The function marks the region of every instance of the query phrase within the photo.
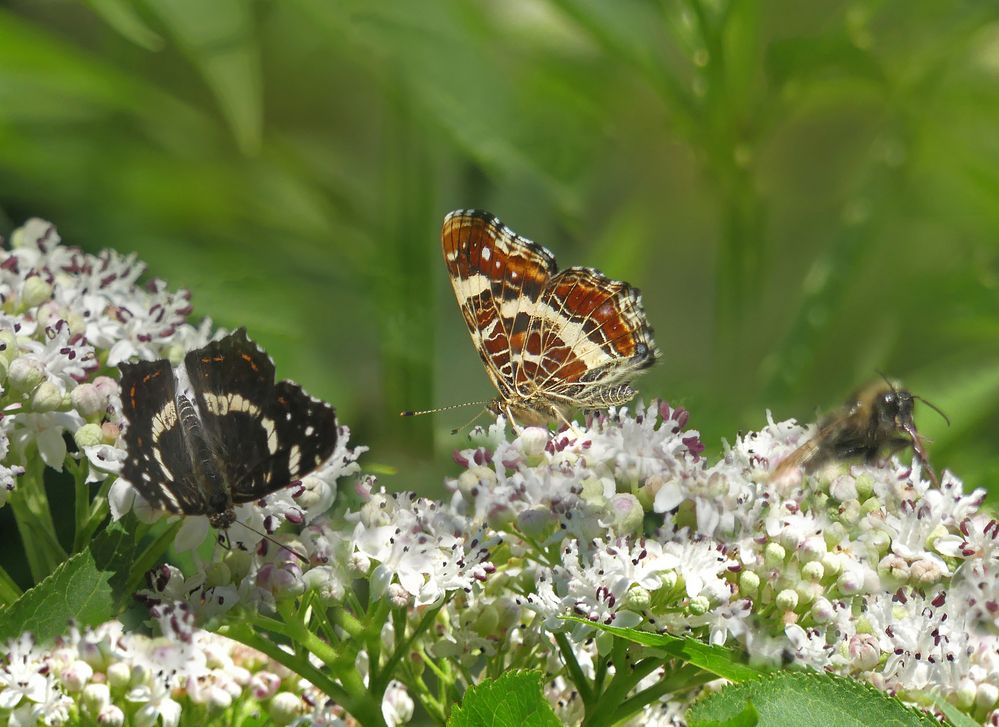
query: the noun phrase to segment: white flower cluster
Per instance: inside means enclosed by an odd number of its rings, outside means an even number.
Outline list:
[[[0,715],[6,715],[5,725],[97,724],[106,726],[177,727],[186,708],[213,720],[237,704],[247,713],[266,713],[275,724],[322,724],[346,726],[351,724],[341,708],[333,704],[313,686],[253,649],[191,626],[191,616],[182,608],[168,607],[156,614],[165,636],[154,638],[124,631],[119,621],[81,632],[75,628],[42,650],[28,634],[0,649]],[[406,701],[394,692],[386,698],[386,708],[404,710]]]
[[[793,482],[774,480],[772,467],[814,432],[792,422],[770,423],[761,431],[739,438],[718,463],[705,462],[697,433],[682,430],[687,413],[663,405],[640,408],[635,416],[621,410],[550,438],[543,429],[523,429],[506,442],[501,423],[480,434],[480,446],[455,455],[466,469],[453,482],[455,510],[481,515],[506,535],[508,547],[520,556],[517,573],[534,581],[517,603],[542,618],[546,630],[571,632],[582,645],[595,631],[558,618],[569,612],[600,623],[686,635],[745,650],[754,662],[775,665],[788,661],[867,679],[885,690],[911,695],[923,692],[939,693],[983,722],[999,720],[999,544],[999,525],[980,509],[985,491],[964,494],[961,483],[948,472],[937,489],[918,469],[893,460],[880,466],[836,464]],[[653,534],[642,534],[649,517],[660,519]],[[571,700],[553,697],[571,716]],[[600,638],[592,642],[590,657],[596,659]]]
[[[0,506],[7,502],[28,462],[37,455],[46,466],[61,470],[68,454],[63,432],[71,434],[90,462],[89,482],[101,480],[118,467],[125,453],[118,447],[120,411],[117,381],[97,374],[102,366],[112,366],[130,357],[179,359],[187,348],[206,343],[211,322],[195,327],[185,321],[191,310],[187,292],[171,293],[160,280],[143,287],[136,282],[145,267],[134,258],[106,250],[95,256],[62,244],[52,224],[34,218],[13,233],[9,250],[0,251],[0,474]]]
[[[449,696],[507,668],[543,668],[548,697],[566,724],[578,724],[585,715],[577,679],[602,680],[615,672],[607,657],[613,640],[590,625],[562,619],[571,613],[591,622],[695,637],[743,651],[756,663],[788,662],[858,677],[915,700],[922,691],[942,695],[978,721],[999,724],[999,525],[982,511],[983,491],[967,494],[949,472],[935,488],[918,469],[893,460],[876,466],[833,463],[809,477],[774,479],[773,468],[813,432],[792,422],[773,423],[736,441],[716,463],[706,460],[698,432],[687,429],[688,412],[660,404],[601,413],[554,434],[543,428],[509,430],[503,421],[473,432],[471,446],[454,454],[461,472],[449,482],[447,503],[382,490],[369,475],[345,490],[365,447],[349,446],[349,428],[340,426],[336,451],[319,470],[264,500],[236,507],[236,520],[206,563],[195,549],[209,532],[206,517],[185,517],[175,545],[192,551],[185,572],[168,563],[155,570],[141,595],[161,636],[155,640],[126,632],[119,622],[68,635],[43,650],[26,635],[0,649],[0,722],[22,725],[86,721],[110,725],[176,725],[186,708],[239,723],[238,715],[263,710],[277,723],[356,725],[334,692],[389,726],[407,722],[414,712],[413,697],[442,721],[449,707],[421,677],[425,671],[449,682]],[[147,522],[157,518],[127,481],[106,479],[123,461],[119,384],[101,370],[129,357],[182,359],[186,350],[206,344],[212,328],[187,324],[189,300],[160,283],[139,287],[140,262],[108,251],[95,256],[61,245],[52,226],[34,219],[12,236],[13,249],[0,257],[0,506],[18,486],[40,486],[40,464],[59,469],[68,461],[63,432],[73,435],[90,482],[104,479],[113,517],[132,510]],[[645,662],[632,694],[653,693],[631,724],[678,725],[687,701],[656,692],[663,673]],[[263,632],[279,635],[269,646],[294,642],[314,682],[206,629],[225,631],[265,650]]]

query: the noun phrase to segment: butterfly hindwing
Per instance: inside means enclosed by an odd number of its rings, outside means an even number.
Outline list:
[[[167,360],[120,363],[123,413],[128,425],[123,436],[129,456],[123,462],[122,474],[152,506],[178,513],[203,514],[207,508],[204,494],[197,480],[178,409],[176,385],[172,367]]]

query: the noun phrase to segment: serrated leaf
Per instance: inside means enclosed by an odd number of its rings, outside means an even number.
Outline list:
[[[110,527],[94,540],[89,549],[74,555],[61,564],[45,579],[0,613],[0,641],[14,638],[28,630],[39,641],[45,641],[64,633],[71,619],[81,626],[95,626],[114,617],[116,613],[115,598],[116,587],[120,587],[129,570],[132,550],[132,534],[117,524]]]
[[[559,727],[560,723],[542,693],[542,676],[540,672],[515,671],[507,673],[494,680],[485,681],[469,689],[460,705],[453,710],[447,722],[448,727]]]
[[[900,727],[939,727],[939,723],[928,714],[907,706],[868,684],[844,677],[814,672],[793,672],[783,671],[764,676],[754,680],[728,686],[696,703],[687,711],[686,718],[690,727],[704,727],[726,723],[745,713],[746,706],[751,704],[758,714],[757,724],[761,727],[882,727],[889,725]]]
[[[764,672],[742,663],[737,653],[724,647],[710,645],[693,638],[651,633],[629,628],[615,627],[592,622],[588,620],[568,615],[565,620],[573,621],[587,625],[641,645],[663,650],[669,655],[699,667],[711,673],[734,682],[743,681],[761,676]]]

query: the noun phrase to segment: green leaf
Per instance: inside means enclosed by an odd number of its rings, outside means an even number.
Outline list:
[[[87,4],[113,28],[123,36],[137,45],[151,51],[157,51],[163,47],[163,39],[147,25],[143,18],[137,13],[133,4],[125,0],[87,0]]]
[[[748,682],[731,685],[693,705],[685,716],[690,727],[704,727],[721,724],[745,724],[746,707],[751,704],[759,716],[756,723],[762,727],[816,727],[823,726],[852,727],[892,725],[896,727],[940,725],[930,715],[905,705],[868,684],[842,677],[812,672],[784,672],[773,673]]]
[[[215,96],[240,148],[246,153],[255,153],[260,147],[263,123],[261,69],[250,4],[237,0],[216,0],[206,3],[196,0],[148,0],[150,7],[155,10],[177,40],[186,54],[202,74]]]
[[[670,656],[692,664],[720,677],[736,682],[740,682],[761,676],[765,673],[742,663],[739,655],[734,651],[725,647],[710,645],[693,638],[651,633],[629,628],[620,628],[596,623],[574,616],[566,616],[565,620],[579,622],[641,645],[663,650]]]
[[[448,727],[476,727],[480,726],[499,727],[559,727],[560,723],[542,693],[542,676],[540,672],[515,671],[506,673],[497,679],[483,682],[467,691],[461,705],[454,709],[447,722]]]
[[[0,611],[0,641],[15,638],[25,631],[31,632],[38,641],[46,641],[64,633],[71,619],[81,626],[95,626],[116,616],[115,591],[129,571],[134,536],[120,524],[115,524],[103,532],[88,549],[71,557],[58,566],[54,572],[8,607]]]
[[[967,714],[949,702],[942,696],[938,694],[931,694],[929,697],[935,707],[939,709],[944,715],[949,723],[955,727],[978,727],[979,723]]]

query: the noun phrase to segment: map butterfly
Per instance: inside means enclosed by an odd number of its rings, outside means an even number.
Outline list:
[[[630,384],[632,378],[654,364],[660,354],[654,342],[642,305],[639,291],[624,282],[614,281],[593,268],[573,267],[558,271],[553,253],[516,233],[491,214],[480,210],[457,210],[446,215],[442,230],[443,254],[456,298],[476,348],[499,396],[487,406],[491,412],[525,424],[542,424],[566,418],[572,408],[594,409],[625,404],[637,394]]]
[[[286,380],[275,383],[275,367],[268,355],[248,338],[244,328],[186,354],[183,368],[176,373],[168,360],[120,363],[123,412],[129,424],[123,436],[129,457],[124,461],[122,474],[152,506],[185,515],[207,515],[211,526],[226,529],[235,521],[234,505],[257,500],[298,480],[331,456],[338,436],[334,408],[307,395],[298,384]]]

